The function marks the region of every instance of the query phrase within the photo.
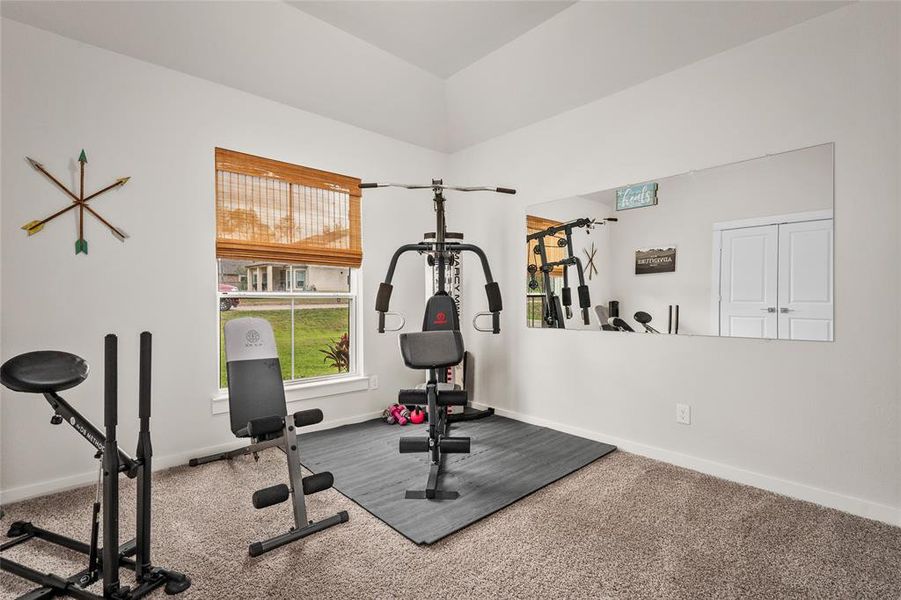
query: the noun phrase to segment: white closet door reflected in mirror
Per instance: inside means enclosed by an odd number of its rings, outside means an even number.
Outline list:
[[[826,341],[831,341],[833,336],[833,253],[832,248],[833,224],[831,210],[818,213],[772,217],[773,224],[754,224],[746,227],[722,228],[715,233],[715,250],[720,256],[719,268],[714,270],[714,289],[719,290],[719,310],[715,316],[720,336]]]

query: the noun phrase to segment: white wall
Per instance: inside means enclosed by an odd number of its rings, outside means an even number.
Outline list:
[[[220,146],[369,179],[418,180],[441,174],[446,156],[100,49],[4,19],[2,25],[2,227],[2,358],[38,348],[62,349],[84,356],[94,367],[93,376],[66,396],[90,418],[101,423],[102,336],[109,331],[120,334],[120,438],[128,448],[136,433],[137,345],[140,330],[154,332],[154,447],[160,467],[182,461],[202,448],[234,442],[226,415],[211,416],[211,398],[218,390],[213,147]],[[391,402],[397,389],[421,378],[402,366],[394,335],[376,335],[372,297],[394,248],[430,227],[432,204],[420,195],[385,192],[368,196],[363,203],[363,302],[366,372],[380,375],[379,389],[305,403],[322,408],[329,422],[371,414]],[[41,398],[3,390],[0,405],[4,501],[90,480],[94,467],[87,445],[70,429],[49,426],[50,409]],[[24,161],[26,155],[39,160],[66,182],[74,180],[75,158],[83,147],[88,155],[87,187],[94,190],[120,176],[133,177],[124,188],[96,199],[95,209],[132,236],[122,245],[89,216],[86,220],[89,255],[74,255],[75,219],[62,217],[30,239],[17,227],[66,205],[67,199]],[[422,310],[422,265],[410,259],[399,270],[393,308],[415,314]]]
[[[896,192],[901,196],[901,59],[897,63],[898,72],[897,83],[897,97],[898,105],[895,118],[895,126],[896,132],[895,136],[897,152],[897,168],[896,172],[898,178]],[[901,52],[901,8],[897,12],[896,44]],[[901,441],[901,400],[899,400],[897,408],[898,412],[897,424],[898,428],[897,438]],[[899,474],[897,484],[897,495],[901,498],[901,466],[898,467]],[[899,350],[897,364],[897,370],[901,374],[901,341],[899,341]],[[901,210],[898,210],[898,230],[901,231]],[[899,340],[901,340],[901,317],[898,321]],[[899,444],[898,454],[899,466],[901,464],[901,444]],[[901,253],[901,236],[897,236],[899,253]],[[901,398],[901,377],[899,377],[898,394]],[[899,281],[901,281],[901,261],[899,261]],[[901,522],[901,508],[899,508],[898,522]]]
[[[620,91],[698,60],[841,7],[839,2],[620,2],[578,1],[531,30],[451,76],[447,81],[448,140],[451,150],[461,149]]]
[[[453,209],[470,211],[468,238],[486,245],[507,299],[504,335],[475,338],[474,352],[494,357],[479,378],[481,400],[539,422],[550,422],[656,457],[885,520],[901,523],[901,450],[899,446],[899,370],[898,169],[899,57],[897,4],[862,3],[847,7],[668,74],[609,97],[454,154],[451,171],[456,180],[498,182],[518,188],[518,196],[493,200],[461,198]],[[524,319],[522,303],[508,300],[518,296],[523,261],[522,226],[526,205],[826,142],[835,142],[836,250],[836,343],[818,344],[671,336],[568,334],[515,326]],[[694,422],[688,427],[674,423],[674,403],[690,403]],[[635,369],[639,360],[656,363],[662,378],[647,379]],[[879,326],[866,325],[877,314]]]

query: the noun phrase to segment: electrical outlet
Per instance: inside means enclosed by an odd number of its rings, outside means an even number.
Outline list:
[[[370,389],[374,390],[379,388],[378,376],[376,375],[371,375],[369,378],[369,389]]]
[[[691,423],[691,409],[690,405],[684,404],[676,404],[676,419],[677,423],[688,425],[692,424]]]

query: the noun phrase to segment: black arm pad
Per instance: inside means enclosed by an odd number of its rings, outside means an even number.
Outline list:
[[[379,286],[376,301],[376,311],[381,312],[387,312],[389,309],[390,299],[393,288],[394,287],[390,284],[382,282]]]
[[[589,289],[587,285],[578,285],[579,306],[582,308],[590,308],[591,304],[590,298]]]
[[[512,194],[516,194],[516,190],[511,188],[507,188],[499,187],[495,190],[499,193]]]
[[[561,300],[563,306],[572,306],[571,288],[567,287],[563,287],[561,291]]]
[[[490,312],[497,312],[501,311],[503,307],[501,295],[499,286],[497,282],[493,282],[486,284],[485,288],[488,299],[489,309]]]
[[[284,426],[284,418],[280,416],[269,416],[255,419],[248,422],[246,430],[249,436],[254,438],[280,431]]]
[[[300,427],[317,424],[323,420],[323,412],[319,409],[309,409],[294,413],[293,417],[295,426]]]

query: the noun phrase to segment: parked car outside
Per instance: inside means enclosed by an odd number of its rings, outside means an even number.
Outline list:
[[[219,302],[219,310],[222,312],[228,311],[232,308],[238,306],[239,302],[239,298],[227,297],[220,297]],[[232,285],[219,283],[218,288],[219,294],[226,293],[233,293],[239,291],[237,287]]]

